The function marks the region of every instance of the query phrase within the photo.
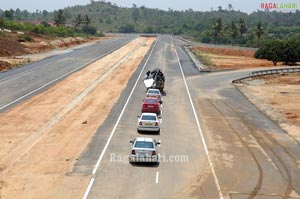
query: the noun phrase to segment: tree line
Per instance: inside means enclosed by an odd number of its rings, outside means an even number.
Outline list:
[[[65,8],[60,11],[51,12],[36,10],[36,12],[31,13],[17,9],[12,15],[9,11],[0,11],[0,16],[6,13],[7,18],[12,17],[16,20],[40,20],[48,22],[53,21],[59,12],[63,12],[64,20],[65,25],[72,24],[77,30],[81,30],[85,25],[85,17],[87,14],[91,21],[88,25],[104,32],[147,33],[160,33],[180,35],[197,41],[207,43],[228,44],[252,47],[257,47],[270,38],[279,39],[297,38],[300,37],[300,11],[297,10],[292,13],[284,13],[273,11],[256,11],[250,14],[244,13],[234,9],[234,5],[231,4],[225,9],[220,6],[207,12],[201,12],[190,9],[178,11],[170,9],[166,11],[133,4],[131,8],[120,7],[110,2],[92,0],[88,5],[83,6],[79,5]]]
[[[15,11],[11,9],[3,12],[0,16],[0,28],[6,28],[12,30],[18,30],[29,31],[36,34],[46,34],[65,37],[73,36],[96,35],[101,36],[104,34],[102,33],[97,34],[97,27],[90,25],[92,21],[91,17],[86,14],[84,15],[78,14],[76,18],[71,22],[67,22],[67,17],[66,17],[63,9],[58,9],[60,10],[54,12],[52,18],[53,16],[53,22],[55,26],[50,25],[51,20],[43,20],[40,24],[36,24],[30,23],[30,21],[26,22],[26,21],[15,20],[16,16],[15,12],[20,13],[23,11]]]
[[[206,43],[213,43],[210,41],[212,41],[216,44],[241,44],[244,40],[245,42],[244,35],[248,33],[248,28],[244,19],[243,18],[239,18],[239,20],[235,21],[232,20],[229,24],[224,24],[222,18],[213,19],[213,20],[210,28],[201,35],[202,37],[202,41]],[[258,22],[255,27],[254,32],[257,38],[257,45],[259,48],[261,38],[264,32],[264,29],[261,22]]]

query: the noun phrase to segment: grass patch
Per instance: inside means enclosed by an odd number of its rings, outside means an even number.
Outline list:
[[[206,52],[191,48],[193,49],[191,49],[192,51],[195,55],[201,62],[202,64],[206,66],[211,67],[215,66],[215,65],[208,54]]]
[[[18,41],[20,42],[24,42],[28,41],[29,42],[33,42],[34,41],[32,37],[30,35],[24,34],[25,35],[21,35],[17,36],[19,37]]]

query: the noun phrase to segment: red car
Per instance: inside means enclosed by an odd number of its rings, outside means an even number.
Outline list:
[[[159,115],[161,111],[160,108],[160,103],[158,99],[152,98],[146,98],[143,100],[141,112],[144,113],[144,112],[155,113]]]

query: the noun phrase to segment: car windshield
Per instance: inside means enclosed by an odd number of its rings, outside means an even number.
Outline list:
[[[155,148],[153,146],[153,142],[141,141],[136,141],[135,146],[133,147],[138,148]]]
[[[153,99],[146,99],[145,102],[148,103],[157,103],[157,100]]]
[[[159,91],[155,90],[149,90],[148,93],[153,94],[159,94]]]
[[[144,120],[151,120],[155,121],[156,119],[156,117],[152,115],[143,115],[141,119]]]

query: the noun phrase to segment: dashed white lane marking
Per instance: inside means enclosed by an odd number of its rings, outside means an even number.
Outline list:
[[[16,87],[20,85],[16,84],[13,86],[11,87]]]
[[[21,82],[23,83],[23,84],[27,82],[29,80],[25,80]]]
[[[142,69],[129,95],[117,120],[107,141],[105,146],[104,147],[92,172],[92,175],[94,176],[99,167],[101,162],[108,147],[114,134],[119,123],[122,117],[134,91],[147,64],[157,44],[157,41],[156,41]],[[93,177],[92,177],[86,190],[82,199],[87,199],[94,182],[94,177]]]
[[[217,177],[216,172],[213,165],[212,161],[210,157],[207,144],[203,134],[197,114],[192,100],[189,88],[187,84],[180,60],[175,46],[175,51],[179,67],[183,78],[184,84],[186,88],[189,100],[191,105],[198,129],[198,131],[201,137],[201,140],[203,144],[204,148],[208,161],[209,165],[213,175],[216,186],[218,191],[219,197],[220,199],[224,199],[224,197],[221,189],[220,184]],[[174,45],[173,36],[172,38],[172,42]]]
[[[8,88],[4,89],[0,92],[4,92],[8,91]]]
[[[155,183],[158,184],[159,182],[159,172],[157,170],[156,174]]]

